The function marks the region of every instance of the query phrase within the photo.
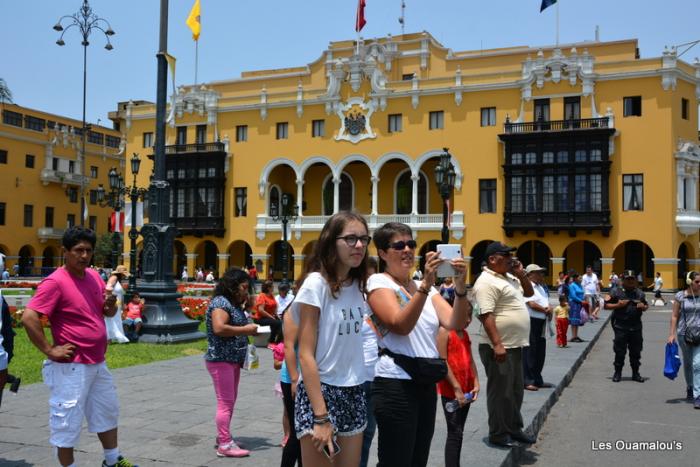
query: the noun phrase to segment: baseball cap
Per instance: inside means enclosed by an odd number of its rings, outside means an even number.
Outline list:
[[[485,258],[487,258],[493,255],[500,254],[505,254],[510,253],[518,249],[514,247],[510,247],[506,245],[501,242],[491,242],[487,247],[484,254]]]
[[[628,278],[635,278],[635,280],[637,276],[633,270],[626,270],[622,272],[621,276],[623,279]]]
[[[545,272],[546,268],[541,267],[538,265],[533,263],[526,266],[525,271],[528,274],[535,272]]]

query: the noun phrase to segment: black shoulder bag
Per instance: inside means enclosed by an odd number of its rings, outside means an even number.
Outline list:
[[[380,351],[380,355],[385,354],[392,358],[397,365],[410,375],[413,381],[420,384],[434,384],[443,379],[447,376],[447,364],[445,359],[439,358],[411,357],[404,355],[395,353],[383,347]]]
[[[684,337],[684,340],[687,345],[694,346],[700,345],[700,327],[691,327],[688,322],[687,315],[685,308],[685,299],[682,303],[682,310],[686,326]],[[696,313],[697,309],[695,303],[695,297],[693,297],[694,313]]]

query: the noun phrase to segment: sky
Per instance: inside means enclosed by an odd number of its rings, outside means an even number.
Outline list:
[[[202,0],[202,30],[199,42],[198,82],[205,82],[237,78],[243,71],[301,66],[317,60],[331,41],[355,39],[356,0]],[[0,0],[2,23],[0,30],[0,75],[10,88],[15,104],[78,119],[82,113],[82,48],[79,34],[74,28],[65,32],[63,48],[55,44],[60,34],[51,28],[61,16],[77,13],[83,0]],[[118,102],[139,99],[155,101],[160,0],[91,0],[90,4],[97,15],[108,20],[116,33],[111,39],[114,50],[104,50],[105,38],[98,30],[91,34],[87,60],[87,121],[110,126],[108,112],[115,110]],[[556,5],[539,13],[540,0],[405,0],[405,33],[428,31],[444,46],[456,51],[487,49],[520,45],[547,46],[556,43]],[[700,39],[700,0],[559,0],[560,44],[594,40],[597,25],[602,41],[638,38],[641,58],[660,57],[665,45],[676,45]],[[177,85],[194,83],[195,45],[185,21],[195,0],[169,0],[168,52],[177,58]],[[366,39],[400,34],[401,0],[366,0],[366,25],[360,34]],[[699,44],[681,58],[690,63],[700,54]]]

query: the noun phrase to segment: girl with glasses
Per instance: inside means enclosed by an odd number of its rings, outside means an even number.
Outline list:
[[[365,372],[362,348],[363,342],[361,330],[365,309],[364,295],[367,277],[367,247],[370,240],[367,224],[363,217],[353,212],[341,211],[332,216],[325,224],[308,262],[304,275],[300,280],[301,286],[291,307],[294,319],[299,323],[299,352],[301,375],[298,385],[294,411],[296,433],[301,443],[303,465],[314,466],[355,466],[359,464],[363,433],[367,423],[363,384]]]
[[[461,257],[450,261],[456,272],[454,308],[450,306],[434,288],[437,267],[443,261],[436,252],[427,252],[422,280],[416,281],[410,279],[415,259],[416,244],[409,226],[399,223],[387,223],[374,232],[374,242],[380,258],[385,266],[384,273],[371,275],[367,286],[368,300],[379,335],[380,357],[375,368],[375,377],[372,388],[372,399],[379,432],[378,443],[378,466],[400,465],[405,466],[423,466],[427,464],[434,428],[437,399],[435,382],[417,381],[396,362],[417,362],[416,357],[423,359],[438,359],[437,337],[440,325],[449,330],[465,329],[472,308],[466,296],[466,263]]]

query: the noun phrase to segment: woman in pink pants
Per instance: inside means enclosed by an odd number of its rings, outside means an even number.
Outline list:
[[[248,297],[249,277],[243,269],[231,268],[223,275],[214,291],[214,296],[206,312],[206,324],[208,343],[208,348],[204,358],[207,369],[211,375],[217,400],[217,408],[215,420],[217,428],[216,454],[220,457],[244,457],[249,455],[249,451],[241,448],[233,439],[230,432],[230,424],[237,395],[241,368],[245,359],[248,341],[247,336],[257,334],[257,324],[249,324],[244,311]]]

